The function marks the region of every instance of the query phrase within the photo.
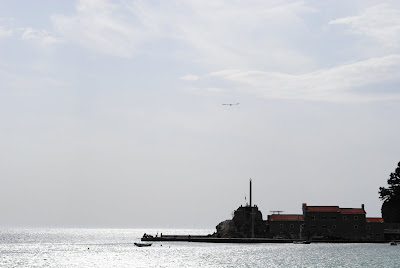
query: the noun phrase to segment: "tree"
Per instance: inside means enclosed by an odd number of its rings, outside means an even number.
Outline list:
[[[383,202],[381,210],[384,221],[388,223],[400,223],[400,161],[395,171],[396,172],[391,173],[389,178],[387,182],[389,186],[388,188],[382,187],[379,188],[379,192],[380,198]]]
[[[387,182],[389,186],[388,188],[382,187],[379,188],[380,199],[384,201],[388,201],[400,198],[400,161],[395,171],[396,172],[391,173],[389,178]]]

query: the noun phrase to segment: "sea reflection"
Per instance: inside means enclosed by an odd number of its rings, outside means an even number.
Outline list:
[[[399,247],[382,244],[320,244],[316,243],[308,245],[288,244],[218,244],[179,242],[156,242],[150,247],[143,248],[135,247],[133,243],[139,241],[144,232],[155,234],[157,230],[122,229],[2,229],[0,233],[0,267],[163,267],[399,267],[400,260]],[[175,229],[162,231],[166,234],[208,234],[213,230],[179,230]]]

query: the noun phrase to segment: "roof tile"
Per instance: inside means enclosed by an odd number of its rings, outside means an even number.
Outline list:
[[[306,206],[306,210],[308,211],[317,212],[340,212],[340,210],[339,206]]]
[[[378,218],[374,217],[376,218],[366,218],[366,221],[369,222],[382,222],[383,223],[384,222],[383,218]]]
[[[365,210],[361,208],[342,208],[340,209],[342,214],[366,214]]]
[[[293,214],[271,214],[273,215],[269,215],[268,218],[269,221],[289,221],[302,221],[304,220],[303,215]]]

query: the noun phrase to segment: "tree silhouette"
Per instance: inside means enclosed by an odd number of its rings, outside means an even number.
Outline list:
[[[396,172],[391,173],[389,178],[387,182],[389,186],[388,188],[382,187],[379,188],[379,193],[380,197],[379,198],[384,201],[381,208],[382,216],[385,222],[390,223],[400,223],[400,161],[395,171]]]
[[[379,188],[380,199],[384,201],[389,201],[395,199],[399,199],[400,197],[400,161],[395,171],[396,172],[391,173],[389,178],[387,182],[389,186],[388,188],[382,187]]]

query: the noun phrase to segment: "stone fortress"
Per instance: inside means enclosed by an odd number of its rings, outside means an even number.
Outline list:
[[[305,203],[302,204],[302,214],[281,214],[281,211],[276,211],[272,214],[267,216],[267,220],[263,219],[262,215],[257,206],[252,204],[252,182],[250,179],[250,202],[245,206],[240,206],[234,213],[232,220],[225,220],[216,226],[217,231],[213,236],[220,238],[260,238],[283,239],[323,241],[358,241],[369,242],[397,240],[400,239],[400,224],[392,223],[385,223],[383,218],[376,218],[366,217],[366,212],[363,204],[358,208],[342,208],[338,206],[310,206]]]

